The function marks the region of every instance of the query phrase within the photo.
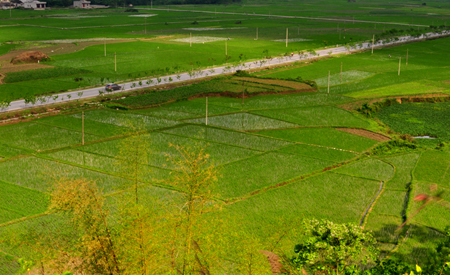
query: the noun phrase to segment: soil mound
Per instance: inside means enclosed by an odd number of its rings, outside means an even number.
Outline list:
[[[28,52],[24,52],[13,58],[12,59],[10,63],[14,64],[27,63],[38,63],[38,61],[49,59],[49,56],[41,52],[37,51],[26,51]]]

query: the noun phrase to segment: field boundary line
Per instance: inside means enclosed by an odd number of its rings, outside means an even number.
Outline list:
[[[191,137],[185,136],[178,134],[166,132],[161,132],[162,134],[166,134],[180,137],[193,139],[201,141],[205,141],[213,143],[218,144],[229,146],[237,148],[244,149],[252,151],[260,152],[262,153],[268,151],[253,148],[251,147],[245,147],[233,144],[225,143],[211,140],[207,139],[203,139],[196,137]],[[270,149],[269,151],[271,151]]]
[[[310,172],[311,173],[301,175],[272,185],[261,187],[261,188],[246,194],[240,197],[235,197],[228,200],[227,204],[233,204],[237,202],[241,201],[270,190],[280,188],[296,182],[298,182],[317,176],[327,173],[331,173],[338,174],[331,171],[345,165],[351,161],[345,161],[329,167],[322,168],[322,170],[318,170]],[[345,176],[352,177],[352,176],[344,174],[339,174]],[[369,180],[374,181],[378,182],[378,180]]]
[[[380,183],[380,187],[378,191],[374,197],[373,198],[369,205],[363,213],[359,225],[360,226],[364,229],[366,227],[363,224],[366,219],[365,219],[368,214],[372,211],[373,207],[376,203],[380,197],[384,190],[384,183],[382,180]]]
[[[14,220],[4,223],[0,224],[0,228],[3,227],[18,223],[31,219],[37,218],[39,217],[46,216],[53,213],[54,212],[48,211],[47,211],[43,213],[30,216],[23,217],[18,219]]]

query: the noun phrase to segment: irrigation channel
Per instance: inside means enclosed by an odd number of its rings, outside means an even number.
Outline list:
[[[359,224],[361,227],[364,222],[366,216],[368,212],[372,206],[374,202],[378,197],[383,188],[384,184],[383,180],[382,182],[381,180],[380,187],[377,193],[372,200],[364,212]]]
[[[237,67],[227,65],[195,71],[195,75],[191,72],[162,76],[155,78],[149,79],[147,85],[147,80],[129,82],[119,84],[122,86],[122,90],[111,93],[118,93],[152,87],[165,85],[169,82],[161,81],[161,79],[172,79],[170,83],[174,83],[227,74],[232,73],[237,70],[256,68],[261,68],[290,63],[303,60],[313,59],[326,56],[353,52],[370,49],[372,46],[370,42],[364,42],[360,49],[349,50],[343,46],[316,51],[316,56],[301,56],[298,54],[280,59],[266,60],[268,59],[256,60],[242,63]],[[33,105],[25,103],[25,100],[17,100],[10,103],[8,107],[3,107],[0,112],[17,111],[30,108],[83,99],[91,98],[99,96],[105,91],[104,86],[81,90],[77,90],[58,94],[54,94],[44,102],[37,102]],[[381,48],[386,46],[408,42],[420,41],[423,39],[438,38],[448,36],[450,33],[449,31],[445,31],[440,34],[436,33],[428,33],[419,37],[403,36],[399,37],[399,41],[395,42],[384,43],[380,41],[374,44],[374,48]]]

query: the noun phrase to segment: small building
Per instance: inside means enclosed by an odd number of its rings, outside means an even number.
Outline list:
[[[19,6],[21,6],[27,9],[40,10],[44,10],[46,7],[46,2],[43,2],[35,0],[21,0],[22,4]]]
[[[73,7],[76,8],[80,8],[87,9],[91,8],[90,1],[82,0],[78,0],[80,1],[73,1]]]

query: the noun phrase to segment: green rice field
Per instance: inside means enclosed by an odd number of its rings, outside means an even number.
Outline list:
[[[51,235],[56,234],[64,240],[75,235],[76,229],[65,225],[58,215],[49,210],[50,195],[55,178],[85,178],[96,182],[104,197],[111,224],[118,225],[120,208],[139,189],[142,205],[151,205],[156,200],[175,201],[183,194],[166,183],[177,169],[169,160],[179,154],[172,145],[201,146],[210,157],[210,162],[221,172],[214,191],[224,208],[209,214],[215,217],[233,217],[240,221],[239,226],[252,238],[262,241],[273,237],[267,228],[280,228],[279,224],[314,218],[358,225],[374,233],[381,254],[422,266],[430,265],[429,256],[443,238],[450,219],[450,129],[448,96],[450,92],[450,37],[383,48],[349,55],[344,54],[304,63],[294,63],[284,67],[256,71],[246,78],[234,76],[220,77],[166,90],[143,91],[132,96],[114,98],[110,101],[64,110],[57,114],[0,124],[0,274],[13,275],[20,274],[19,258],[37,262],[41,256],[31,240],[34,235],[52,244]],[[244,1],[239,5],[192,5],[140,7],[138,13],[128,13],[121,9],[91,10],[87,11],[60,9],[41,11],[13,10],[11,19],[4,10],[0,10],[0,55],[26,49],[69,47],[71,52],[54,52],[44,64],[54,67],[5,73],[4,84],[0,84],[0,99],[15,99],[30,95],[97,85],[110,82],[183,72],[224,64],[224,38],[228,38],[228,53],[233,61],[262,59],[266,49],[273,58],[290,51],[321,49],[332,45],[365,41],[392,28],[410,32],[413,24],[424,30],[430,25],[445,25],[450,7],[448,3],[433,1],[426,5],[393,3],[386,1],[339,2],[324,0],[320,9],[306,1]],[[131,164],[130,156],[124,155],[123,144],[131,144],[136,130],[146,151],[146,156],[135,163],[142,174],[137,179],[123,171],[124,163]],[[279,248],[290,253],[299,236],[289,235]],[[305,85],[298,79],[315,81],[319,89],[292,90],[292,85]],[[422,202],[413,199],[420,194],[435,196],[435,200],[421,211]],[[210,42],[189,44],[185,40],[191,32],[194,37],[212,37]],[[114,39],[105,44],[85,41],[56,41],[64,39],[93,39]],[[287,48],[282,41],[287,27],[292,40]],[[307,18],[258,17],[268,13]],[[266,79],[285,80],[284,85],[263,83]],[[369,115],[357,110],[376,106]],[[112,65],[115,52],[118,59],[118,72]],[[413,139],[426,134],[436,139]],[[402,60],[400,76],[397,71],[400,56]]]

